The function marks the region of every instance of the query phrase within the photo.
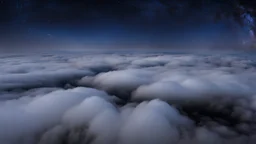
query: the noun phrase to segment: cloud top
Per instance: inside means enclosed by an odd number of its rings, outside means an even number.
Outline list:
[[[71,144],[75,143],[98,144],[159,144],[186,144],[190,143],[197,144],[235,144],[247,143],[252,144],[256,142],[255,130],[256,90],[256,73],[255,60],[238,56],[219,56],[152,54],[95,54],[93,55],[63,55],[59,56],[51,55],[39,57],[29,57],[17,56],[1,58],[0,81],[0,143],[7,144]]]

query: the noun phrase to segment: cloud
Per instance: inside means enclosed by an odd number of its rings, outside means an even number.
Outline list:
[[[25,101],[24,98],[17,99],[2,103],[0,109],[0,113],[1,117],[0,120],[0,124],[3,129],[0,130],[0,139],[1,143],[10,143],[8,142],[14,143],[20,141],[26,143],[30,141],[34,141],[37,135],[41,133],[47,129],[52,127],[59,123],[64,113],[72,107],[79,104],[84,99],[91,96],[95,95],[105,97],[108,95],[103,92],[88,88],[76,88],[69,90],[57,90],[52,92],[45,95],[34,97],[27,97]]]
[[[118,95],[120,97],[124,99],[129,99],[130,93],[134,90],[139,86],[145,84],[151,83],[151,79],[149,79],[150,75],[152,75],[152,72],[142,70],[134,69],[126,69],[128,70],[124,70],[112,71],[108,72],[99,74],[93,78],[87,77],[85,77],[79,81],[79,83],[86,86],[86,85],[90,85],[97,88],[104,90],[114,95]]]
[[[2,70],[0,73],[0,80],[1,84],[0,89],[3,90],[28,89],[42,87],[48,87],[61,86],[70,83],[74,80],[82,77],[86,75],[91,75],[94,73],[87,69],[82,69],[77,67],[72,63],[66,62],[66,59],[52,56],[47,56],[45,57],[40,57],[36,59],[32,57],[29,60],[25,57],[7,57],[2,60],[3,64],[2,66],[1,64]]]
[[[254,59],[237,56],[231,56],[181,55],[157,54],[103,54],[81,55],[67,54],[63,55],[27,56],[9,56],[1,57],[0,82],[0,143],[7,144],[56,144],[69,143],[116,144],[145,143],[149,144],[162,143],[185,144],[190,143],[194,144],[233,143],[241,144],[247,142],[253,144],[256,140],[255,134],[256,84],[255,63]]]

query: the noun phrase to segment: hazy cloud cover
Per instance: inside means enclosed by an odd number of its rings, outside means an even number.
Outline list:
[[[65,54],[61,55],[25,56],[22,55],[1,56],[0,81],[0,144],[7,144],[83,144],[159,144],[189,144],[242,144],[246,143],[254,144],[256,140],[255,112],[256,108],[256,70],[255,59],[236,55],[225,55],[161,54],[80,54]]]

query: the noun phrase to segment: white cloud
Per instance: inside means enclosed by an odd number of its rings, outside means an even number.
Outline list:
[[[174,55],[163,54],[159,55],[143,54],[94,54],[92,55],[72,55],[32,57],[15,56],[11,57],[2,57],[0,61],[0,143],[7,144],[45,144],[78,143],[111,144],[146,143],[150,144],[161,143],[185,144],[190,143],[196,144],[231,143],[229,144],[255,143],[255,139],[256,77],[255,60],[236,56],[224,56]]]

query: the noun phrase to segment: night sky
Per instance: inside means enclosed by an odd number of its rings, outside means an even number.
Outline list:
[[[0,144],[256,144],[256,27],[255,23],[256,13],[256,0],[0,0]]]
[[[247,21],[253,21],[251,16],[244,21],[245,25],[241,26],[230,17],[216,20],[216,14],[221,6],[216,2],[212,1],[206,4],[202,7],[197,7],[197,2],[186,0],[179,1],[153,0],[74,0],[46,0],[42,1],[36,0],[0,0],[1,36],[1,43],[15,47],[14,43],[20,46],[20,43],[27,45],[31,43],[39,45],[69,41],[83,45],[86,50],[86,46],[130,48],[131,47],[135,48],[171,49],[175,48],[182,49],[188,49],[188,46],[206,49],[221,49],[224,47],[233,48],[244,41],[250,39],[249,33],[251,24]],[[225,5],[225,9],[229,9],[229,5]]]

